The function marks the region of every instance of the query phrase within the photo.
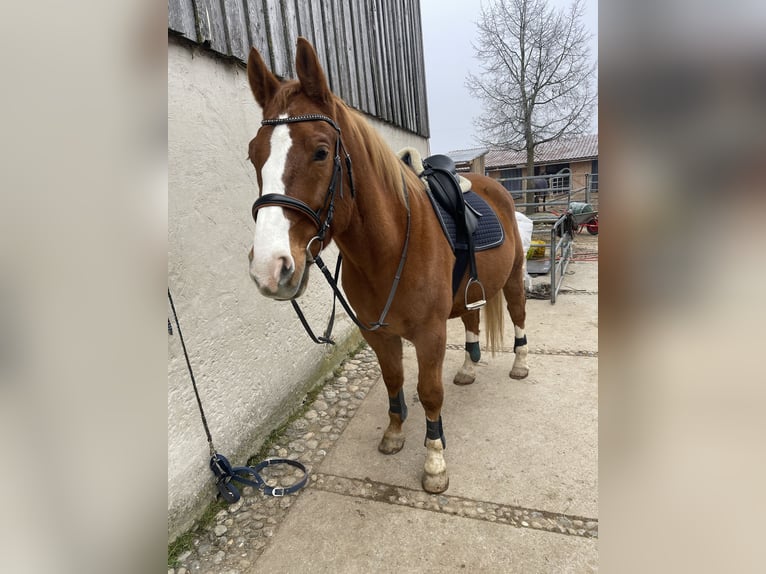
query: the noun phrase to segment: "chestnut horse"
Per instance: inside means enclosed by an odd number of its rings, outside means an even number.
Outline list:
[[[247,70],[250,87],[266,118],[249,146],[249,158],[254,166],[261,195],[254,206],[255,230],[253,246],[249,254],[251,276],[262,295],[279,300],[294,300],[305,291],[313,258],[333,239],[344,260],[342,287],[362,327],[362,334],[377,356],[389,397],[389,422],[378,447],[383,454],[397,453],[405,444],[402,423],[406,415],[403,388],[402,337],[414,343],[418,365],[417,393],[426,415],[426,456],[422,487],[431,494],[445,491],[448,486],[441,415],[443,399],[442,366],[446,348],[447,319],[461,316],[466,332],[466,360],[453,382],[466,385],[475,381],[474,362],[479,360],[478,340],[480,311],[467,309],[464,294],[467,276],[453,298],[452,275],[455,257],[429,202],[423,180],[394,153],[362,116],[332,93],[312,45],[299,37],[296,57],[297,80],[282,82],[268,70],[257,50],[251,49]],[[476,254],[478,272],[486,294],[487,339],[493,351],[503,343],[503,294],[515,328],[515,360],[509,377],[522,379],[528,375],[525,324],[524,257],[511,196],[497,181],[481,175],[467,174],[473,189],[493,207],[504,228],[505,240],[500,246]],[[353,158],[353,165],[339,160],[340,149]]]

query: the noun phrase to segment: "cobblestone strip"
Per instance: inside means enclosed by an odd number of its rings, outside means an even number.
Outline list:
[[[575,350],[569,349],[553,349],[542,347],[535,348],[529,348],[529,354],[554,355],[584,357],[589,357],[598,358],[598,351]],[[445,346],[449,350],[464,350],[464,345],[450,343]],[[504,347],[497,352],[506,353],[512,353],[513,351],[512,347]]]
[[[316,474],[313,487],[323,491],[387,503],[475,519],[562,534],[590,538],[598,538],[598,519],[589,518],[469,499],[461,497],[442,494],[437,495],[372,481],[337,476],[326,474]]]

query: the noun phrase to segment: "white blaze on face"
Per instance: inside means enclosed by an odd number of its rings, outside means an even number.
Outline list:
[[[256,221],[253,248],[253,259],[251,265],[251,273],[257,280],[261,286],[276,292],[284,260],[288,268],[294,268],[294,261],[291,255],[289,236],[290,223],[285,216],[282,207],[268,206],[258,210]],[[285,194],[285,187],[283,179],[287,157],[292,143],[288,126],[283,124],[275,126],[272,133],[270,145],[270,154],[262,169],[263,194]],[[284,113],[280,118],[288,117]]]

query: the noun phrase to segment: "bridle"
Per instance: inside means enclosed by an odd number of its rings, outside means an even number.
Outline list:
[[[351,197],[355,198],[355,189],[353,180],[351,159],[342,142],[341,129],[334,120],[327,116],[319,114],[308,114],[281,118],[265,119],[261,122],[262,126],[287,124],[314,121],[323,121],[331,125],[337,132],[333,170],[332,176],[324,200],[323,205],[317,212],[301,200],[287,195],[270,193],[262,196],[255,201],[252,208],[253,219],[256,220],[258,209],[269,206],[276,206],[296,211],[307,217],[317,227],[317,233],[308,243],[306,249],[308,261],[313,262],[315,256],[310,252],[314,242],[318,240],[321,252],[326,234],[330,227],[334,214],[334,204],[338,188],[342,199],[343,195],[342,167],[340,154],[342,148],[345,158],[346,168],[349,178]],[[321,218],[324,211],[324,220]]]
[[[254,202],[252,209],[253,220],[257,219],[257,211],[263,207],[272,206],[290,209],[306,216],[317,227],[317,234],[309,240],[306,247],[307,265],[314,263],[319,267],[333,291],[333,306],[328,325],[323,336],[318,337],[314,334],[297,302],[293,297],[290,301],[307,333],[314,342],[320,344],[335,344],[330,337],[334,323],[336,299],[339,300],[351,319],[360,329],[371,331],[387,326],[384,320],[393,302],[407,256],[410,235],[411,215],[408,192],[403,172],[401,173],[407,216],[407,222],[405,239],[400,260],[387,301],[379,319],[368,326],[362,323],[351,308],[337,285],[343,256],[339,252],[334,277],[319,256],[324,246],[324,240],[333,220],[335,199],[337,189],[343,199],[343,185],[341,157],[341,150],[343,151],[349,182],[351,197],[355,199],[355,188],[353,179],[351,158],[342,142],[341,130],[337,123],[329,117],[321,114],[306,114],[280,118],[264,119],[260,125],[278,125],[314,121],[323,121],[331,125],[337,132],[333,171],[322,207],[316,211],[300,199],[282,194],[267,194],[260,197]],[[314,242],[319,242],[319,250],[315,257],[311,251]]]

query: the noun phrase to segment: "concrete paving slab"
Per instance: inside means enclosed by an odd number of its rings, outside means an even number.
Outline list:
[[[531,350],[554,351],[584,351],[592,354],[598,352],[598,320],[597,295],[569,294],[558,299],[555,305],[546,300],[528,300],[526,328],[527,337]],[[465,331],[461,319],[453,319],[448,322],[448,344],[462,348],[465,342]],[[508,352],[512,350],[514,335],[513,325],[509,316],[505,316],[504,347]],[[483,355],[485,347],[483,326],[480,338]]]
[[[527,300],[527,310],[526,331],[531,350],[540,349],[544,350],[587,351],[593,353],[598,352],[598,316],[597,295],[573,294],[566,294],[559,297],[555,305],[546,300]],[[510,318],[505,324],[505,346],[512,347],[513,341],[513,328]]]
[[[582,262],[572,261],[568,266],[562,285],[562,289],[567,290],[580,290],[593,293],[598,291],[598,261],[588,262]],[[563,296],[569,296],[566,292]],[[558,305],[558,299],[556,305]]]
[[[498,573],[567,572],[578,573],[595,572],[597,568],[597,542],[593,539],[549,533],[372,501],[310,489],[300,496],[274,538],[257,561],[257,572],[363,573],[393,572],[402,573],[428,573],[469,572]]]
[[[586,357],[529,355],[530,377],[522,382],[508,378],[513,354],[501,354],[477,368],[477,382],[467,387],[454,386],[450,380],[463,361],[463,351],[448,351],[444,369],[445,401],[443,416],[447,447],[445,454],[450,474],[449,494],[474,499],[589,517],[597,517],[597,359]],[[399,454],[387,456],[377,452],[377,444],[388,422],[386,391],[381,379],[377,382],[334,448],[318,470],[324,473],[366,479],[420,490],[420,479],[425,453],[423,443],[425,428],[423,411],[416,402],[416,364],[413,347],[405,347],[405,392],[411,414],[404,427],[408,442]]]
[[[531,350],[554,350],[598,352],[598,296],[596,291],[598,267],[597,263],[571,263],[568,269],[574,273],[565,276],[562,289],[576,291],[560,293],[555,305],[551,305],[550,300],[528,299],[526,305],[527,312],[526,331]],[[462,346],[465,342],[465,331],[461,319],[453,319],[448,322],[448,344]],[[505,315],[504,346],[508,352],[512,350],[514,334],[513,325],[509,315]],[[483,326],[480,338],[483,350],[485,348]]]

